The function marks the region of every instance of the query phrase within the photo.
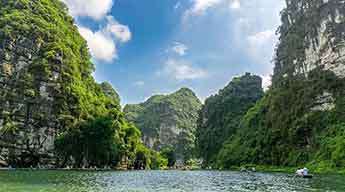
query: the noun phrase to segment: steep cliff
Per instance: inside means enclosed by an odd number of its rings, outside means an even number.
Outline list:
[[[183,88],[172,94],[168,95],[157,95],[150,98],[145,102],[137,105],[129,105],[125,106],[124,111],[128,120],[134,122],[141,130],[144,143],[149,147],[154,149],[159,150],[165,147],[173,147],[179,158],[188,158],[193,154],[194,146],[196,123],[198,116],[198,112],[201,107],[201,102],[191,90],[186,88]]]
[[[345,145],[344,141],[345,125],[345,47],[344,43],[345,35],[345,5],[343,0],[286,0],[287,6],[281,13],[283,23],[279,29],[280,39],[276,54],[272,88],[258,104],[248,112],[242,123],[242,131],[235,137],[227,142],[226,146],[218,156],[220,167],[226,167],[246,163],[253,163],[269,165],[279,165],[298,166],[309,163],[309,165],[322,169],[340,167],[345,167]]]
[[[257,76],[248,73],[242,76],[234,78],[224,89],[220,90],[218,94],[210,97],[206,100],[199,117],[197,133],[197,145],[199,154],[204,160],[206,165],[213,162],[219,151],[222,147],[225,140],[226,140],[232,135],[236,133],[240,122],[243,117],[250,108],[254,106],[257,101],[263,97],[264,93],[262,87],[262,79],[258,76]]]
[[[66,7],[58,0],[8,0],[0,2],[0,161],[4,164],[26,167],[39,164],[55,164],[54,149],[54,142],[57,134],[72,126],[78,121],[92,117],[105,114],[111,109],[120,113],[119,102],[108,96],[110,91],[104,92],[101,86],[96,83],[91,75],[94,69],[85,40],[80,36],[72,18],[68,15]]]

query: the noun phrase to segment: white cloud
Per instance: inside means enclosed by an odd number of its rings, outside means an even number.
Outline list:
[[[241,8],[241,5],[240,0],[231,0],[230,4],[230,8],[233,9],[237,9]]]
[[[264,31],[258,32],[254,34],[247,37],[247,39],[249,46],[249,54],[254,58],[260,59],[261,58],[268,62],[271,58],[272,56],[271,54],[267,54],[267,48],[270,47],[272,51],[276,40],[275,31],[273,30],[266,30]]]
[[[171,51],[172,51],[180,56],[182,56],[186,55],[187,52],[189,48],[188,49],[187,45],[184,44],[179,42],[174,42],[173,46],[171,47]]]
[[[190,62],[184,60],[180,60],[170,59],[165,62],[163,70],[158,73],[160,75],[167,75],[177,80],[191,80],[196,79],[203,78],[207,76],[207,72],[202,69],[194,67]]]
[[[88,28],[83,27],[79,27],[79,31],[82,36],[84,37],[87,42],[92,56],[97,60],[99,60],[109,62],[116,58],[117,58],[117,54],[116,45],[112,38],[108,36],[101,31],[94,32],[92,31]]]
[[[222,4],[226,4],[227,5],[232,9],[237,9],[241,8],[241,1],[239,0],[192,0],[193,2],[193,4],[191,8],[186,11],[185,16],[198,15],[202,15],[209,9],[213,8]]]
[[[117,22],[113,17],[109,16],[107,16],[107,19],[108,23],[105,29],[106,32],[109,33],[113,34],[119,41],[124,42],[128,42],[130,39],[131,41],[131,33],[128,27],[128,26],[123,25]]]
[[[76,17],[81,16],[85,16],[90,17],[94,19],[99,20],[106,16],[110,11],[113,5],[113,0],[87,0],[87,2],[84,0],[62,0],[68,7],[72,16]]]
[[[193,15],[201,15],[205,13],[209,8],[215,7],[215,6],[220,4],[224,0],[193,0],[193,4],[191,8],[187,10],[186,15],[186,16]]]
[[[231,34],[235,40],[234,42],[238,48],[252,60],[252,64],[250,66],[256,73],[263,74],[271,74],[273,70],[272,59],[274,54],[275,46],[278,41],[278,37],[274,34],[280,23],[280,11],[284,8],[285,2],[284,0],[239,0],[240,4],[240,8],[235,11],[230,11],[232,19],[235,19],[228,25],[231,30]]]
[[[81,35],[85,38],[88,44],[91,54],[94,59],[107,62],[111,62],[114,59],[118,59],[117,50],[117,43],[123,43],[128,42],[131,38],[131,33],[128,27],[119,23],[112,17],[108,15],[107,22],[106,26],[97,31],[93,31],[90,29],[79,25],[79,31]]]
[[[272,77],[269,73],[269,75],[263,75],[261,76],[262,80],[262,86],[265,91],[267,91],[271,85],[272,83]]]
[[[133,85],[140,87],[140,86],[144,86],[145,84],[145,82],[143,81],[137,81],[133,83],[135,84]]]
[[[271,41],[274,38],[275,34],[274,30],[265,30],[267,31],[262,31],[248,37],[249,42],[254,45],[261,45],[267,42],[267,41]]]

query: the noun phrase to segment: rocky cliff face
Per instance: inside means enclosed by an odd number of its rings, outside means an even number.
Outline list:
[[[341,78],[345,77],[344,56],[344,48],[343,44],[345,27],[344,24],[345,16],[344,18],[345,8],[344,2],[340,0],[287,0],[287,7],[282,13],[282,20],[283,24],[280,28],[281,38],[281,42],[277,54],[277,58],[275,76],[290,76],[302,74],[306,76],[312,71],[318,68],[324,71],[332,71],[336,76]]]
[[[68,15],[66,7],[59,0],[34,0],[30,1],[18,0],[0,1],[0,161],[5,165],[9,165],[26,167],[41,164],[54,164],[54,144],[55,136],[62,130],[67,128],[76,121],[97,114],[101,114],[109,108],[119,108],[118,101],[111,101],[107,93],[102,93],[102,88],[96,84],[91,75],[93,68],[86,43],[79,34],[72,18]]]
[[[219,156],[222,165],[238,164],[238,162],[296,166],[308,163],[312,166],[331,167],[344,167],[345,163],[341,160],[345,153],[341,148],[345,147],[339,139],[343,138],[345,117],[345,59],[344,55],[345,23],[345,5],[343,0],[286,0],[287,7],[282,12],[282,24],[279,29],[280,39],[276,52],[275,65],[272,88],[256,106],[248,112],[242,123],[243,131],[238,135],[236,140],[229,142]]]
[[[173,147],[180,158],[187,158],[193,154],[196,124],[198,113],[201,107],[201,102],[192,91],[186,88],[184,88],[172,94],[168,95],[159,95],[149,98],[146,102],[136,105],[129,105],[125,106],[124,111],[128,120],[134,122],[141,130],[143,135],[142,136],[144,142],[148,147],[159,150],[165,147]]]
[[[289,78],[300,77],[306,80],[311,79],[310,74],[314,72],[325,73],[332,73],[336,78],[343,79],[345,76],[345,66],[344,33],[345,29],[344,20],[345,6],[343,1],[335,0],[330,1],[326,0],[303,1],[299,0],[288,0],[287,7],[282,13],[282,25],[280,28],[281,38],[281,42],[278,48],[276,62],[274,79],[273,83],[278,86]],[[317,96],[313,110],[330,110],[334,108],[334,95],[329,90],[325,90]]]

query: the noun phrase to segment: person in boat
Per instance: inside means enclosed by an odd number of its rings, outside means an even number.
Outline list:
[[[298,169],[296,172],[296,174],[299,176],[303,176],[301,177],[305,176],[308,176],[309,174],[308,175],[309,170],[306,168],[302,168],[304,169]]]

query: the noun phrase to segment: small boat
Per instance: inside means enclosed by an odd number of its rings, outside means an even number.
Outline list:
[[[304,169],[298,169],[296,172],[296,176],[304,178],[313,178],[313,175],[307,173],[310,171],[306,168],[302,168]]]
[[[309,178],[309,179],[313,178],[313,175],[304,175],[301,177],[305,178]]]

